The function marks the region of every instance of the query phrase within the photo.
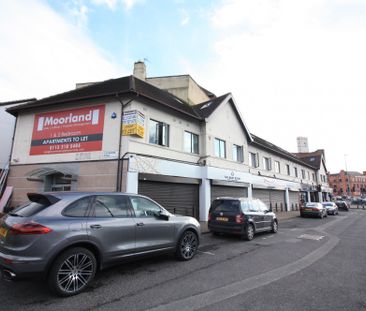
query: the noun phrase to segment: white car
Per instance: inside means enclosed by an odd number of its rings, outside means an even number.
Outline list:
[[[333,202],[323,202],[322,204],[324,208],[325,206],[328,215],[338,215],[338,206]]]

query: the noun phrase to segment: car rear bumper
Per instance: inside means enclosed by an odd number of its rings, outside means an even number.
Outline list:
[[[321,216],[323,212],[307,211],[300,211],[300,214],[304,216],[310,216],[319,217]]]
[[[2,276],[6,278],[4,271],[14,275],[12,278],[13,279],[30,276],[38,275],[46,270],[46,262],[40,258],[34,257],[24,257],[5,254],[0,252],[0,269],[2,273]]]
[[[209,231],[213,232],[224,233],[236,234],[241,235],[245,232],[244,230],[245,226],[243,225],[224,225],[208,223],[208,227]]]

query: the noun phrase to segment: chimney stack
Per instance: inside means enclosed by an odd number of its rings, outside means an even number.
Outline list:
[[[297,137],[297,141],[298,153],[307,153],[309,152],[308,139],[307,137]]]
[[[137,78],[144,81],[146,80],[146,67],[144,62],[142,61],[138,61],[134,63],[134,66],[133,75]]]

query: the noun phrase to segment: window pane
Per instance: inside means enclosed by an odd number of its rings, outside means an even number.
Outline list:
[[[85,217],[87,212],[90,201],[90,197],[86,197],[78,200],[77,201],[72,203],[67,207],[64,210],[62,214],[65,216],[74,217]]]
[[[161,208],[153,202],[147,199],[138,197],[132,197],[130,198],[136,217],[153,217],[157,215],[157,214],[161,212]]]
[[[238,146],[234,145],[233,146],[232,152],[233,154],[233,159],[234,161],[238,161]]]
[[[102,196],[97,196],[94,204],[94,217],[130,217],[131,215],[128,205],[128,198],[124,196],[108,195]]]
[[[199,136],[195,134],[192,134],[193,143],[192,144],[193,149],[192,152],[196,154],[200,153],[199,152],[199,138],[198,138]]]
[[[149,142],[154,144],[158,144],[158,123],[156,121],[152,120],[150,120],[149,129]]]
[[[184,135],[184,151],[188,152],[192,152],[191,147],[191,133],[187,132],[185,132]]]
[[[214,144],[215,144],[214,148],[215,146],[215,156],[220,157],[220,141],[217,139],[216,138]]]

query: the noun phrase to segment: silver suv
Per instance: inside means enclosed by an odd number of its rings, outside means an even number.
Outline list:
[[[169,252],[175,253],[176,257],[181,260],[189,260],[193,258],[198,248],[200,235],[200,226],[197,220],[191,217],[174,215],[149,198],[134,194],[112,193],[58,193],[38,193],[28,194],[29,202],[0,219],[0,267],[4,278],[11,279],[26,276],[43,274],[47,277],[49,288],[55,293],[62,296],[68,296],[77,294],[84,290],[94,278],[96,272],[127,257]]]

